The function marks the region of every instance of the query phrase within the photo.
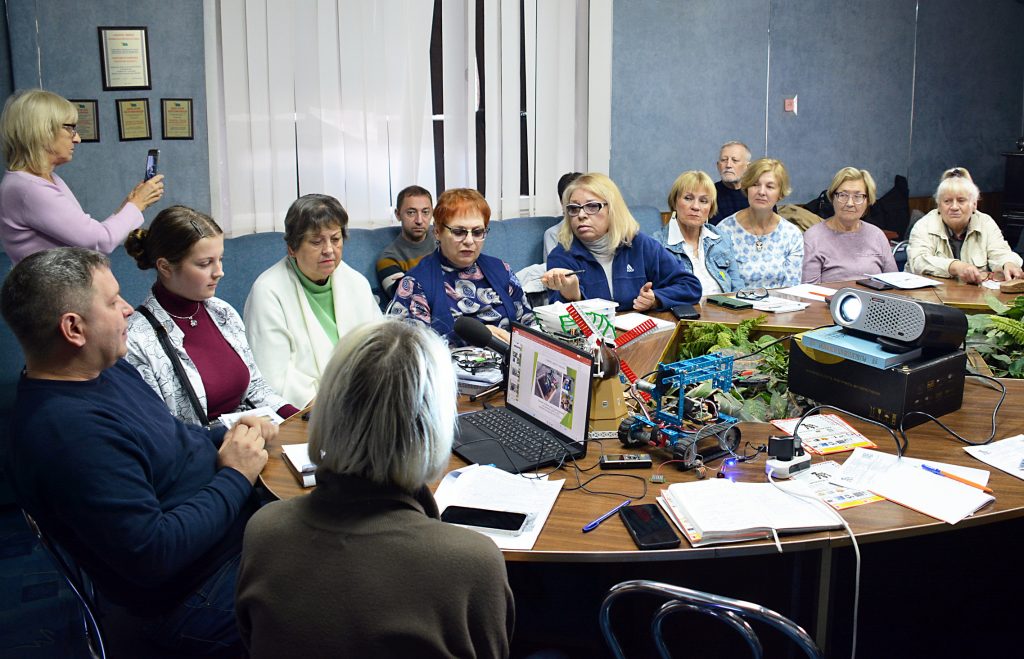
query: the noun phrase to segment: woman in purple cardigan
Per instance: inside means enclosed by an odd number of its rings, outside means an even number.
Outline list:
[[[109,254],[125,239],[130,231],[143,225],[142,211],[160,199],[163,193],[163,175],[158,175],[135,186],[117,211],[104,221],[96,221],[84,211],[67,185],[53,170],[58,166],[71,161],[76,145],[82,142],[77,130],[78,113],[74,105],[59,95],[39,89],[18,91],[8,98],[0,118],[0,135],[8,168],[0,185],[0,243],[14,264],[32,253],[60,246],[80,246]]]
[[[804,252],[802,270],[802,283],[836,282],[862,278],[863,276],[896,271],[896,265],[888,239],[879,228],[862,220],[876,199],[876,185],[869,171],[846,166],[837,173],[827,191],[827,195],[834,207],[834,216],[811,227],[804,234]]]

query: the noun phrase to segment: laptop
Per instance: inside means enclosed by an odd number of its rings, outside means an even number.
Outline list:
[[[453,452],[470,463],[491,464],[508,472],[521,473],[568,462],[586,456],[594,360],[592,355],[518,323],[512,323],[511,330],[506,406],[460,414]]]

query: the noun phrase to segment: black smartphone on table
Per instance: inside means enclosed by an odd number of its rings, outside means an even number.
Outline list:
[[[147,155],[145,175],[144,180],[149,180],[158,174],[158,164],[160,151],[157,149],[150,149]]]
[[[886,282],[876,279],[868,278],[866,279],[858,280],[854,283],[875,290],[881,291],[893,289],[896,287]]]
[[[700,318],[700,313],[694,305],[686,304],[681,304],[672,307],[671,310],[672,314],[679,320],[695,320]]]
[[[525,527],[528,516],[524,513],[450,505],[443,510],[440,515],[441,521],[458,525],[482,529],[486,531],[497,532],[509,535],[518,535],[522,533]]]
[[[619,515],[637,546],[640,550],[670,549],[680,546],[680,540],[671,527],[663,512],[657,504],[628,505],[619,511]]]

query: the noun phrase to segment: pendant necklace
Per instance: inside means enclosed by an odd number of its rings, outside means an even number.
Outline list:
[[[191,315],[187,316],[177,316],[168,312],[167,312],[169,316],[176,319],[183,320],[188,320],[191,327],[195,327],[198,325],[198,321],[195,318],[199,311],[201,307],[201,302],[197,302],[196,310]]]

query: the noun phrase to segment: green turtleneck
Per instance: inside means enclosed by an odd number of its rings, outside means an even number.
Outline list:
[[[333,293],[330,278],[322,284],[314,282],[302,273],[293,257],[289,257],[288,262],[293,271],[297,276],[312,310],[333,345],[337,343],[339,337],[335,318]]]

